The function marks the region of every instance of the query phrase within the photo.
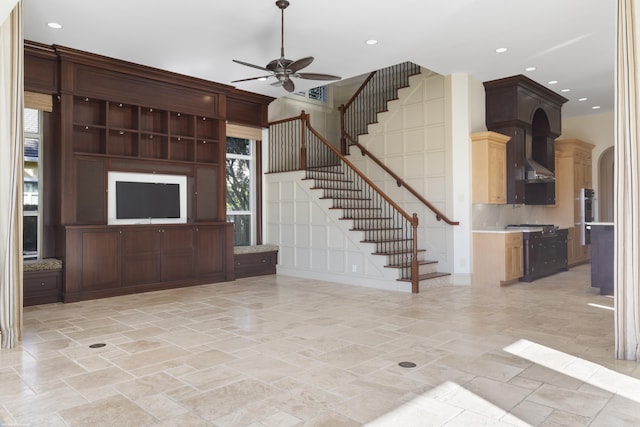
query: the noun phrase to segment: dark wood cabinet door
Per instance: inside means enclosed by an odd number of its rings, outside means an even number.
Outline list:
[[[195,202],[195,219],[198,221],[223,219],[218,217],[218,209],[221,202],[218,198],[222,193],[219,187],[218,171],[217,167],[196,167],[195,172],[195,189],[196,193]]]
[[[224,241],[225,237],[225,231],[223,227],[215,227],[198,227],[197,236],[198,267],[197,272],[199,277],[224,273],[225,260],[223,251],[225,247]]]
[[[121,231],[117,229],[115,230],[101,229],[99,230],[86,230],[81,232],[81,254],[82,258],[81,281],[81,290],[96,290],[120,287],[122,283],[121,256]]]
[[[124,285],[128,286],[160,282],[160,261],[161,239],[161,229],[152,227],[150,228],[133,229],[125,231],[123,242],[124,249],[123,253],[124,273]]]
[[[193,226],[187,227],[164,227],[161,232],[162,238],[162,253],[161,257],[162,277],[162,281],[170,281],[191,279],[195,276],[194,272],[195,268],[195,231]]]
[[[76,208],[76,224],[102,224],[106,223],[106,196],[105,165],[104,160],[91,158],[77,158],[75,162],[76,184],[75,188],[76,192],[75,198]]]

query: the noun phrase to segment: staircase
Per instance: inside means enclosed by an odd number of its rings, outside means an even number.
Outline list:
[[[387,210],[375,202],[375,199],[353,180],[346,177],[342,167],[338,166],[307,167],[305,180],[313,180],[312,190],[317,190],[321,192],[320,199],[331,200],[331,210],[342,210],[340,220],[352,222],[350,231],[361,233],[362,237],[360,242],[370,244],[374,249],[372,255],[387,257],[385,267],[398,270],[397,281],[412,282],[412,257],[414,253],[414,236],[406,233],[403,227],[397,226],[398,219],[394,213]],[[438,261],[425,259],[426,250],[416,248],[417,260],[417,279],[419,289],[431,288],[448,284],[446,277],[451,274],[437,271]]]
[[[398,97],[398,89],[409,86],[409,77],[420,73],[420,67],[410,63],[403,63],[371,74],[347,104],[340,107],[342,134],[340,152],[311,127],[308,114],[302,112],[300,116],[270,123],[269,172],[305,171],[304,180],[313,182],[311,189],[320,193],[318,200],[330,201],[328,210],[341,210],[339,221],[350,221],[349,233],[360,233],[359,241],[362,247],[371,247],[371,255],[385,257],[384,269],[397,269],[396,280],[411,283],[411,291],[415,293],[422,289],[447,285],[449,273],[438,272],[438,262],[425,257],[426,251],[418,247],[418,215],[406,212],[357,168],[346,156],[350,145],[357,145],[364,154],[366,149],[358,144],[357,136],[366,133],[370,124],[375,123],[380,112],[386,111],[388,102]],[[436,215],[436,219],[455,226],[459,223],[450,220],[369,153],[366,154],[392,176],[399,186],[403,186]]]

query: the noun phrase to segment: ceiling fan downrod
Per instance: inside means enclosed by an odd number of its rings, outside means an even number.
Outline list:
[[[277,0],[275,3],[277,7],[281,9],[281,57],[284,58],[284,10],[290,5],[289,1],[285,0]]]

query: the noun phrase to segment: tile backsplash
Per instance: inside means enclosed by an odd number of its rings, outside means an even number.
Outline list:
[[[549,218],[549,209],[553,209],[546,206],[524,205],[503,205],[481,204],[472,204],[472,225],[474,230],[499,227],[500,228],[504,227],[509,224],[541,224],[554,223]]]

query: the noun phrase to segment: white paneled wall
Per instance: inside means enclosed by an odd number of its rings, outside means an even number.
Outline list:
[[[410,283],[396,281],[398,274],[397,270],[385,268],[386,257],[370,255],[375,249],[372,244],[362,243],[363,233],[348,231],[352,226],[351,221],[341,220],[342,210],[328,210],[332,202],[328,200],[321,200],[321,190],[311,190],[313,180],[303,180],[304,171],[265,175],[266,225],[266,242],[279,245],[277,273],[280,274],[377,288],[410,292]]]
[[[360,142],[386,165],[441,211],[445,213],[450,212],[451,196],[448,191],[452,172],[446,137],[449,133],[447,127],[446,79],[442,76],[423,69],[423,73],[411,77],[410,86],[400,90],[398,100],[389,102],[388,111],[378,115],[378,123],[369,126],[369,134],[360,136]],[[427,251],[425,258],[439,261],[439,271],[453,272],[452,249],[452,227],[441,221],[437,221],[434,214],[404,189],[398,188],[395,182],[375,164],[364,157],[354,147],[349,158],[371,179],[409,213],[418,213],[420,228],[419,246]]]

